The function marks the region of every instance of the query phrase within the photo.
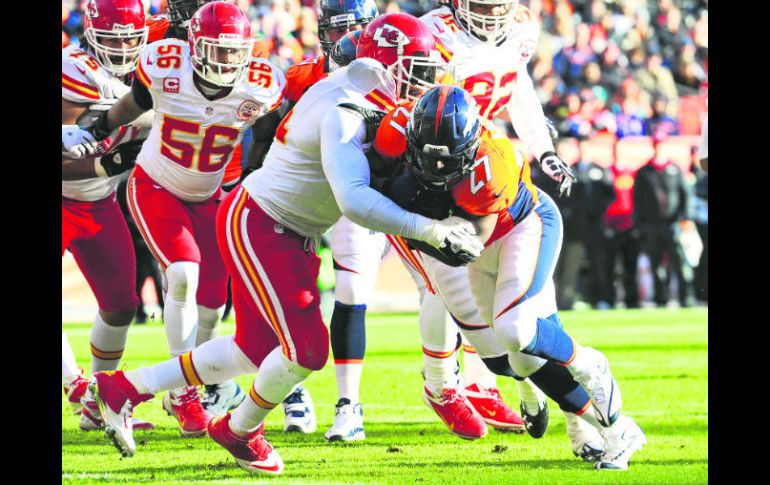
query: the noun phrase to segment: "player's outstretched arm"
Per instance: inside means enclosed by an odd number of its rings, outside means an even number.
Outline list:
[[[370,175],[368,163],[363,148],[363,143],[366,133],[365,125],[361,117],[348,110],[336,108],[325,116],[321,131],[321,152],[323,169],[342,212],[355,223],[377,231],[423,241],[435,247],[451,245],[453,250],[465,251],[477,257],[483,248],[481,242],[474,236],[475,232],[471,224],[458,218],[449,218],[443,221],[436,221],[403,209],[391,200],[370,187]]]

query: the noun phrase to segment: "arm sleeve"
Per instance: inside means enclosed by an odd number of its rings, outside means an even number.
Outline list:
[[[406,211],[389,199],[370,187],[370,173],[368,163],[361,144],[366,131],[362,118],[349,111],[336,108],[324,117],[321,132],[321,153],[323,170],[343,214],[357,224],[381,232],[421,240],[431,219]]]
[[[507,107],[510,119],[517,134],[522,141],[539,161],[544,152],[555,151],[554,146],[545,123],[544,113],[531,79],[524,66],[519,71],[510,101]]]

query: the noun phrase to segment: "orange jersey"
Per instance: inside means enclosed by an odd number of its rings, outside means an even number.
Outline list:
[[[148,38],[147,42],[148,44],[165,38],[167,32],[171,25],[170,22],[165,14],[159,14],[151,17],[146,21],[146,25],[148,28]]]
[[[481,137],[481,144],[470,174],[452,189],[452,194],[457,205],[470,214],[484,216],[505,210],[513,204],[520,189],[520,180],[527,189],[532,187],[529,164],[521,159],[510,140],[496,129],[489,129],[485,124]]]
[[[510,139],[491,123],[485,121],[482,126],[481,143],[471,173],[452,188],[452,195],[456,205],[469,214],[476,216],[498,214],[497,226],[486,244],[488,245],[511,229],[513,225],[529,213],[537,199],[537,191],[531,180],[531,173],[528,161],[520,150],[516,149]],[[388,113],[382,120],[377,132],[373,145],[374,150],[382,157],[400,158],[406,151],[406,126],[414,102],[399,105]]]
[[[325,56],[321,56],[292,66],[286,71],[287,85],[284,97],[290,101],[296,103],[310,86],[316,83],[328,75],[324,68],[326,61]]]

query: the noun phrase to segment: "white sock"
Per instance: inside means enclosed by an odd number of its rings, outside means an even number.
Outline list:
[[[336,381],[338,390],[338,398],[348,398],[353,404],[361,402],[359,394],[363,364],[359,363],[349,363],[345,364],[335,364]]]
[[[497,387],[495,374],[490,371],[477,353],[475,348],[467,342],[463,335],[463,370],[464,386],[469,386],[475,383],[480,390]]]
[[[459,385],[455,349],[457,342],[457,327],[449,315],[440,297],[427,291],[422,296],[419,318],[420,335],[423,347],[423,370],[425,374],[426,385],[431,391],[440,392],[444,388],[455,388]]]
[[[77,376],[82,372],[77,365],[72,348],[65,333],[62,330],[62,384],[67,385]]]
[[[224,312],[224,306],[214,309],[206,307],[202,305],[197,305],[198,311],[198,326],[196,338],[196,346],[199,346],[203,343],[216,338],[219,336],[220,325],[222,316]]]
[[[190,352],[162,363],[147,367],[141,367],[135,371],[130,371],[125,373],[127,379],[141,392],[147,392],[156,394],[164,390],[171,389],[177,390],[189,385],[217,384],[224,383],[237,376],[256,373],[258,369],[239,348],[232,335],[208,341]]]
[[[90,338],[91,354],[92,354],[91,365],[91,369],[92,373],[99,371],[113,370],[117,369],[124,350],[126,345],[128,329],[130,325],[120,326],[111,326],[104,321],[98,311],[92,327]]]
[[[164,325],[171,355],[176,356],[192,350],[196,343],[198,320],[198,308],[196,304],[196,295],[198,284],[199,264],[190,262],[174,262],[166,268],[166,274],[168,287],[164,309]]]
[[[545,396],[543,392],[531,382],[532,381],[528,378],[523,381],[517,381],[520,400],[528,414],[535,416],[537,414],[539,409],[539,403],[545,402]]]
[[[425,352],[430,352],[434,355],[445,355],[443,354],[433,353],[429,350],[423,347],[423,368],[425,376],[426,387],[433,392],[440,393],[443,388],[457,388],[459,385],[458,370],[455,351],[449,351],[447,357],[434,357]]]
[[[262,363],[259,374],[255,380],[249,395],[232,413],[230,427],[233,432],[240,436],[246,436],[256,430],[270,411],[278,404],[282,402],[295,386],[307,378],[312,371],[290,361],[282,354],[280,345],[268,354]]]

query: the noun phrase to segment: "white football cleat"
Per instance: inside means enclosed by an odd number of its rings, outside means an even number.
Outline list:
[[[206,385],[201,401],[203,407],[211,416],[222,416],[242,403],[246,396],[245,392],[241,389],[235,381],[231,379],[220,384]]]
[[[286,397],[282,403],[285,414],[285,422],[284,431],[289,432],[314,433],[317,429],[317,423],[312,400],[308,391],[302,385],[298,385],[294,391]]]
[[[606,451],[601,457],[596,465],[597,470],[627,470],[631,456],[643,446],[646,442],[646,438],[642,430],[630,417],[624,416],[620,416],[612,426],[604,429],[603,433],[606,441]]]
[[[606,427],[610,426],[619,418],[622,404],[620,390],[610,370],[606,356],[597,350],[589,347],[580,347],[574,360],[581,359],[583,371],[575,371],[571,364],[568,369],[575,379],[587,392],[593,404],[595,415],[600,424]]]
[[[595,462],[599,460],[601,456],[605,451],[604,439],[596,428],[573,413],[564,412],[566,423],[566,427],[574,455],[587,462]]]
[[[348,398],[340,398],[335,407],[335,418],[334,423],[324,436],[327,441],[357,441],[366,439],[363,426],[363,413],[361,403],[352,404]]]

